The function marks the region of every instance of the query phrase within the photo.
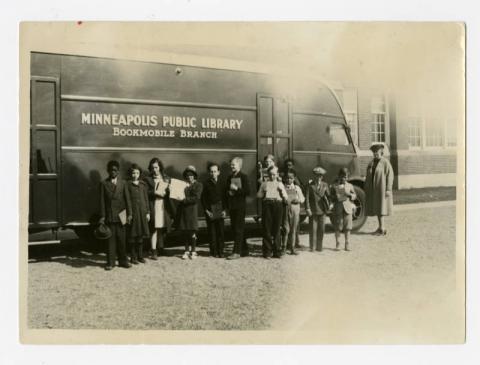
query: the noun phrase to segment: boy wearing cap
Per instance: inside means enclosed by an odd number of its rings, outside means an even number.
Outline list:
[[[323,241],[325,225],[325,217],[328,211],[329,192],[328,185],[322,180],[326,172],[322,167],[315,167],[313,170],[314,178],[308,185],[306,191],[305,206],[307,214],[309,217],[309,241],[310,251],[315,251],[313,250],[322,251],[323,249]]]
[[[127,223],[130,223],[132,219],[132,213],[130,196],[126,184],[118,177],[119,169],[119,162],[113,160],[108,162],[107,166],[108,176],[100,185],[100,216],[99,223],[105,223],[112,233],[108,239],[107,254],[107,263],[104,270],[111,270],[115,266],[116,254],[118,253],[119,266],[126,268],[132,267],[126,255],[125,232],[124,223],[121,218],[125,213]]]
[[[355,191],[353,185],[347,182],[349,172],[347,168],[341,168],[338,175],[338,178],[332,186],[331,195],[333,197],[334,205],[334,218],[336,247],[336,251],[338,251],[340,246],[340,235],[343,230],[345,237],[345,251],[350,251],[349,242],[350,232],[352,228],[352,215],[355,209],[355,205],[353,201],[356,197]]]

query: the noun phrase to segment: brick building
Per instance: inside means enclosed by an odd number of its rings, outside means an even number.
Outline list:
[[[361,158],[361,168],[363,172],[372,157],[369,148],[373,142],[383,142],[387,147],[386,152],[389,156],[396,174],[395,188],[400,189],[419,187],[456,186],[457,154],[457,128],[460,124],[458,111],[453,108],[449,111],[449,106],[459,107],[452,99],[447,102],[441,98],[433,100],[436,96],[431,93],[386,93],[382,90],[334,84],[333,87],[344,110],[345,115],[351,129],[352,138],[358,147]]]

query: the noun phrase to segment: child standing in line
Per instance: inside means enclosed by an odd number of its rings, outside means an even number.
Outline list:
[[[132,205],[132,220],[128,229],[128,241],[130,245],[131,261],[132,264],[144,263],[146,262],[143,256],[143,240],[149,238],[149,227],[150,213],[147,189],[145,182],[140,180],[141,170],[137,164],[133,164],[130,169],[130,173],[131,179],[127,185]]]
[[[197,259],[196,246],[197,237],[196,235],[198,228],[198,201],[200,200],[202,191],[202,184],[197,181],[197,173],[194,166],[187,166],[183,173],[183,176],[188,185],[185,189],[185,198],[180,203],[178,207],[176,228],[184,232],[186,237],[185,248],[185,252],[181,259]]]
[[[355,205],[353,201],[356,197],[355,191],[353,185],[347,182],[349,172],[347,168],[341,168],[338,175],[337,181],[333,184],[331,193],[334,201],[334,214],[336,249],[338,252],[340,245],[340,237],[342,230],[345,236],[345,251],[350,251],[349,242],[350,232],[352,228],[352,215],[355,209]]]
[[[284,220],[284,230],[285,232],[282,238],[282,252],[288,249],[291,255],[297,255],[298,253],[295,249],[296,244],[297,230],[299,226],[300,216],[300,204],[304,203],[305,199],[301,188],[295,183],[296,177],[296,173],[294,169],[289,169],[284,176],[285,181],[284,183],[288,198],[287,203]]]
[[[100,187],[100,218],[99,223],[105,223],[112,233],[108,240],[107,253],[107,263],[104,270],[112,270],[115,266],[116,257],[118,252],[118,259],[120,267],[130,268],[131,266],[126,255],[125,240],[125,223],[120,216],[126,213],[126,221],[130,222],[132,218],[131,211],[131,202],[129,192],[124,181],[118,176],[120,167],[118,161],[112,160],[107,163],[108,178],[101,182]]]
[[[209,179],[204,182],[201,199],[206,219],[207,226],[210,238],[210,256],[221,258],[224,258],[224,220],[226,216],[226,197],[224,193],[225,189],[223,182],[219,180],[220,170],[218,163],[210,163],[208,167]]]
[[[150,207],[150,224],[151,242],[150,259],[157,260],[157,255],[164,255],[164,248],[167,233],[170,231],[172,222],[174,216],[172,204],[169,197],[169,186],[171,180],[166,173],[162,162],[159,158],[155,157],[150,160],[148,168],[150,174],[143,179],[148,188],[148,194]]]
[[[327,171],[321,167],[316,167],[313,169],[314,179],[307,185],[305,205],[306,211],[309,218],[309,241],[310,251],[323,251],[323,242],[325,223],[325,218],[329,208],[328,203],[329,189],[327,183],[323,182],[323,177]]]
[[[226,186],[226,190],[227,204],[230,217],[231,226],[234,242],[233,250],[230,256],[227,257],[228,260],[238,259],[249,255],[249,250],[244,236],[246,207],[246,200],[250,193],[250,186],[248,176],[241,171],[243,164],[243,159],[239,157],[234,157],[230,162],[231,174],[227,177]]]
[[[281,258],[281,236],[280,231],[282,223],[284,204],[287,200],[287,194],[284,186],[282,182],[278,181],[278,168],[272,166],[268,168],[269,179],[261,184],[257,194],[257,198],[262,199],[262,218],[263,238],[262,249],[264,258],[269,260],[273,251],[273,258]]]

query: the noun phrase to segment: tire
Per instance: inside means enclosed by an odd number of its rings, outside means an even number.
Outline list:
[[[355,212],[353,216],[353,222],[352,231],[358,231],[365,223],[367,219],[365,209],[366,199],[366,195],[363,189],[359,187],[354,185],[354,189],[357,197],[354,201],[356,208]]]
[[[94,227],[90,226],[81,226],[73,228],[84,248],[92,252],[101,252],[105,250],[106,245],[106,241],[96,239],[93,233]]]

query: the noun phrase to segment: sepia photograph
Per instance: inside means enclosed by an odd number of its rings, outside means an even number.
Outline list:
[[[129,22],[58,21],[20,23],[20,238],[19,307],[20,341],[27,344],[210,344],[462,344],[465,340],[465,25],[455,22]]]

